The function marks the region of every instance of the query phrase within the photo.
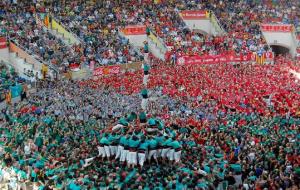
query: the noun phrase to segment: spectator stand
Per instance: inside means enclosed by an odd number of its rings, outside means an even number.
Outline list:
[[[48,28],[49,31],[57,37],[63,40],[67,45],[71,47],[74,45],[78,45],[81,43],[83,43],[83,41],[78,38],[74,33],[67,29],[67,27],[63,25],[63,23],[57,21],[52,13],[47,14],[43,13],[37,14],[37,18],[36,16],[37,22],[38,22],[42,24]],[[47,26],[46,25],[47,23]]]
[[[15,53],[15,55],[19,58],[23,59],[25,66],[26,64],[26,63],[32,67],[31,69],[20,67],[15,68],[21,73],[25,72],[24,71],[32,73],[35,77],[40,79],[43,78],[42,73],[42,71],[43,65],[47,65],[47,68],[49,68],[48,72],[45,75],[51,79],[58,79],[59,77],[59,70],[54,65],[44,62],[39,56],[32,54],[32,52],[28,50],[21,45],[10,39],[9,41],[10,43],[10,52]],[[17,60],[15,60],[16,62],[17,64]]]

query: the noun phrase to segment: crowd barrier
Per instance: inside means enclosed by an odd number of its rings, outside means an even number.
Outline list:
[[[25,60],[26,63],[28,63],[32,65],[34,69],[39,70],[41,70],[42,65],[25,51],[20,48],[15,44],[12,42],[9,43],[9,48],[10,52],[13,52],[17,54],[17,56]]]
[[[56,79],[59,78],[59,70],[54,65],[45,63],[41,58],[35,55],[31,55],[30,53],[25,50],[25,48],[22,49],[20,45],[15,43],[11,41],[9,43],[9,48],[10,52],[12,52],[16,53],[18,57],[24,59],[25,63],[29,63],[27,64],[32,65],[33,68],[27,68],[28,70],[32,70],[32,69],[40,73],[42,72],[43,66],[45,66],[50,69],[52,73],[53,71],[53,76],[50,76]],[[26,66],[25,64],[24,67]]]
[[[117,74],[129,71],[134,71],[142,69],[142,62],[136,62],[132,63],[129,63],[125,64],[115,65],[101,66],[96,68],[92,71],[86,68],[83,68],[78,71],[70,71],[68,74],[69,77],[74,80],[82,79],[86,79],[92,77],[96,77],[114,74]]]
[[[114,74],[117,74],[128,71],[133,71],[140,70],[142,67],[142,62],[137,62],[133,63],[130,63],[118,65],[104,66],[98,67],[94,69],[93,74],[94,77],[99,76]]]

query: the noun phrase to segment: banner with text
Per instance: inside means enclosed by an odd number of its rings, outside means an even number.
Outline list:
[[[255,55],[252,54],[254,53],[247,53],[249,54],[239,55],[240,56],[234,55],[206,55],[202,56],[196,55],[189,56],[191,55],[185,56],[180,56],[177,60],[177,64],[180,65],[199,64],[212,64],[223,63],[240,62],[244,62],[255,61]]]
[[[126,35],[142,35],[146,34],[146,26],[144,25],[129,25],[131,26],[126,26],[123,30],[122,28],[122,32]]]
[[[116,74],[120,73],[121,69],[121,67],[119,66],[102,66],[104,67],[99,67],[94,70],[93,72],[93,76],[99,76],[112,74]]]
[[[290,24],[262,24],[261,26],[261,30],[264,32],[290,32],[294,31],[294,26]]]
[[[7,42],[5,37],[0,37],[0,49],[3,49],[7,47]]]
[[[209,12],[205,10],[184,10],[186,11],[181,11],[180,14],[182,18],[182,19],[187,20],[192,20],[205,19],[209,18]]]

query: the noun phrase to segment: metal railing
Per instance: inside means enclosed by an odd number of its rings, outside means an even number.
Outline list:
[[[76,38],[80,43],[84,43],[84,41],[79,37],[70,29],[68,28],[70,27],[68,27],[64,24],[56,17],[51,13],[48,14],[53,18],[55,18],[58,23],[59,24],[68,32],[72,35],[75,37],[73,38]]]
[[[57,74],[59,74],[59,69],[57,67],[50,63],[45,62],[41,57],[35,54],[27,49],[23,46],[18,43],[11,38],[7,38],[8,41],[13,43],[19,47],[19,48],[25,52],[30,56],[31,56],[32,59],[38,63],[46,65]]]

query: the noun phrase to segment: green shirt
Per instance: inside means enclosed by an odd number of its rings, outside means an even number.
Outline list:
[[[43,139],[40,135],[39,137],[37,137],[35,142],[36,146],[41,147],[43,146]]]
[[[175,140],[175,141],[172,142],[168,145],[170,146],[174,149],[182,148],[181,147],[181,146],[179,142]]]
[[[168,146],[172,141],[172,139],[170,138],[166,139],[162,144],[162,146]]]
[[[128,144],[127,140],[125,136],[122,136],[120,139],[119,143],[122,145],[128,145]]]
[[[129,147],[133,148],[137,148],[139,146],[140,142],[139,140],[133,140],[131,137],[129,140]]]
[[[148,125],[152,126],[156,125],[156,123],[155,119],[151,118],[148,120]]]
[[[101,144],[105,145],[109,145],[110,143],[110,142],[106,137],[102,137],[100,141]]]
[[[148,149],[149,143],[148,142],[144,142],[139,145],[139,149],[146,150]]]
[[[149,71],[150,70],[150,66],[148,64],[144,64],[144,71]]]
[[[129,124],[126,118],[122,118],[119,120],[119,124],[123,125],[124,126],[128,126]]]
[[[142,111],[139,115],[139,119],[142,120],[146,120],[146,114],[143,112]]]
[[[142,89],[141,91],[141,95],[147,96],[148,94],[148,93],[147,89]]]
[[[148,140],[149,146],[151,149],[155,149],[157,147],[158,143],[155,139],[151,139],[149,142]]]

